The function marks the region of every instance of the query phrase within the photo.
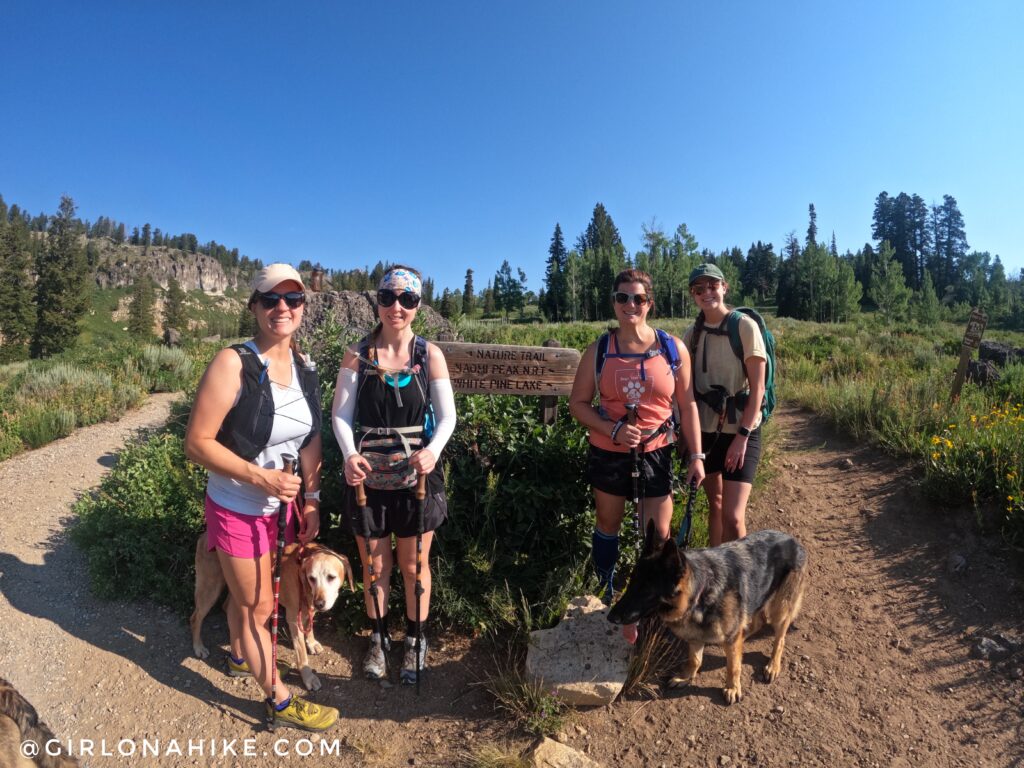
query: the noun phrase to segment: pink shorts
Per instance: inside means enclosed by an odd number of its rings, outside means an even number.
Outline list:
[[[207,527],[208,551],[220,550],[233,557],[255,559],[270,551],[277,543],[277,515],[256,516],[236,513],[217,504],[207,495],[205,499],[205,516]],[[296,540],[293,522],[295,518],[295,505],[293,501],[288,505],[285,532],[285,543],[290,543]]]

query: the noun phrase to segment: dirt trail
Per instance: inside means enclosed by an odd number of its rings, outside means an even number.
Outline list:
[[[765,663],[769,637],[752,639],[744,656],[744,700],[726,708],[720,692],[723,662],[719,651],[709,647],[697,688],[664,693],[662,700],[629,699],[574,715],[564,739],[604,765],[729,766],[745,765],[1012,766],[1024,757],[1021,729],[1024,658],[992,662],[970,657],[977,636],[1019,632],[1024,599],[1019,576],[992,544],[918,498],[911,474],[874,450],[843,441],[805,412],[784,408],[777,417],[782,436],[774,464],[777,474],[750,508],[750,527],[789,530],[804,542],[811,558],[812,579],[802,616],[789,639],[782,678],[769,687],[752,678]],[[457,637],[444,638],[420,698],[407,689],[384,689],[355,675],[363,641],[323,633],[328,652],[314,662],[325,687],[314,699],[341,707],[345,721],[335,733],[306,744],[295,731],[264,732],[255,684],[224,676],[216,650],[208,662],[192,658],[187,628],[180,618],[151,604],[100,602],[88,593],[85,561],[64,534],[75,496],[96,485],[124,441],[136,428],[162,422],[170,401],[162,395],[116,424],[98,425],[0,465],[0,486],[9,502],[0,532],[0,672],[22,692],[61,738],[114,754],[84,758],[87,765],[230,766],[322,765],[451,765],[482,741],[525,746],[527,739],[511,735],[475,682],[490,663],[490,649]],[[226,628],[221,614],[206,620],[207,644],[225,647]],[[160,757],[142,756],[143,740],[160,743]],[[321,748],[335,751],[331,758],[319,758]]]

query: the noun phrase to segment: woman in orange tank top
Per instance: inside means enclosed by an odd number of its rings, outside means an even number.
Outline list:
[[[671,419],[673,403],[677,406],[689,458],[686,481],[702,482],[704,475],[700,428],[691,379],[690,357],[680,339],[667,334],[662,335],[646,322],[654,304],[651,277],[645,272],[631,268],[616,275],[611,299],[618,324],[605,343],[599,340],[587,348],[577,370],[570,399],[570,410],[574,418],[589,429],[590,453],[587,472],[594,489],[596,516],[592,555],[606,603],[612,600],[615,567],[619,551],[618,536],[624,515],[626,497],[633,497],[633,450],[640,451],[642,527],[651,519],[662,542],[668,538],[673,508],[671,490],[674,436]],[[635,626],[624,628],[627,639],[635,640]],[[663,348],[666,343],[675,345],[675,356]],[[605,350],[598,374],[599,347]],[[632,423],[628,412],[635,409],[636,423]],[[599,396],[599,406],[593,406],[595,396]]]

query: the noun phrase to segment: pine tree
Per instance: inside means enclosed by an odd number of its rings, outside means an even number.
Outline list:
[[[29,245],[29,234],[20,218],[9,224],[0,221],[0,333],[3,339],[0,349],[0,362],[8,362],[27,358],[36,315],[33,299],[33,286],[30,274],[32,260]]]
[[[560,224],[556,222],[549,249],[549,255],[546,266],[545,283],[546,290],[541,308],[548,320],[561,321],[565,316],[567,306],[565,282],[565,273],[567,258],[567,253]]]
[[[184,310],[184,304],[185,294],[175,277],[169,277],[165,299],[163,323],[165,330],[170,327],[182,332],[185,323]]]
[[[440,304],[439,312],[443,318],[447,319],[451,317],[452,313],[452,305],[451,294],[448,288],[445,288],[442,294],[442,298]]]
[[[37,317],[31,345],[31,355],[37,358],[50,356],[73,346],[78,336],[80,320],[89,306],[89,294],[87,290],[88,269],[84,250],[80,247],[75,230],[75,205],[70,197],[64,196],[61,200],[59,211],[51,220],[46,246],[37,257],[36,311]]]
[[[816,211],[814,205],[812,202],[809,206],[809,221],[805,243],[805,247],[809,248],[817,245],[816,235],[817,237]]]
[[[493,287],[490,280],[483,294],[483,311],[485,316],[492,316],[496,311],[496,306]]]
[[[870,298],[875,302],[882,317],[890,323],[900,319],[905,315],[911,291],[906,285],[902,267],[896,259],[894,251],[887,241],[883,243],[879,259],[872,271],[872,292]]]
[[[154,286],[149,276],[144,274],[136,278],[132,286],[131,295],[131,303],[129,307],[128,328],[130,334],[134,337],[141,340],[151,340],[153,333]]]
[[[435,287],[434,280],[428,276],[422,282],[422,293],[421,295],[422,301],[428,305],[433,305],[435,296]]]
[[[464,289],[462,297],[462,313],[468,317],[471,315],[474,308],[474,302],[473,271],[470,267],[466,272]]]
[[[925,271],[921,290],[915,293],[912,301],[911,312],[914,320],[927,328],[932,327],[939,322],[941,315],[941,305],[935,291],[930,272]]]

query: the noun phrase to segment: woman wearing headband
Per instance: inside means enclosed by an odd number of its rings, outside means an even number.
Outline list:
[[[410,267],[393,266],[384,275],[377,290],[377,325],[367,337],[346,351],[338,376],[332,412],[333,428],[344,457],[344,476],[350,488],[346,501],[345,524],[355,536],[363,563],[366,607],[371,630],[369,648],[364,661],[364,674],[373,679],[382,679],[386,672],[385,655],[390,646],[387,611],[390,580],[394,556],[390,537],[395,536],[398,565],[404,581],[406,627],[401,682],[416,684],[418,671],[424,668],[427,644],[423,630],[429,613],[431,590],[429,552],[434,532],[446,518],[447,509],[440,455],[456,424],[454,397],[446,361],[439,348],[415,335],[411,327],[421,301],[422,287],[420,275]],[[419,475],[427,475],[423,528],[419,528],[419,507],[415,494]],[[359,507],[354,487],[363,485],[367,507]],[[417,575],[417,537],[422,539],[421,572]],[[418,660],[414,640],[421,638]],[[417,605],[417,582],[423,588]],[[374,598],[373,582],[379,596]]]

